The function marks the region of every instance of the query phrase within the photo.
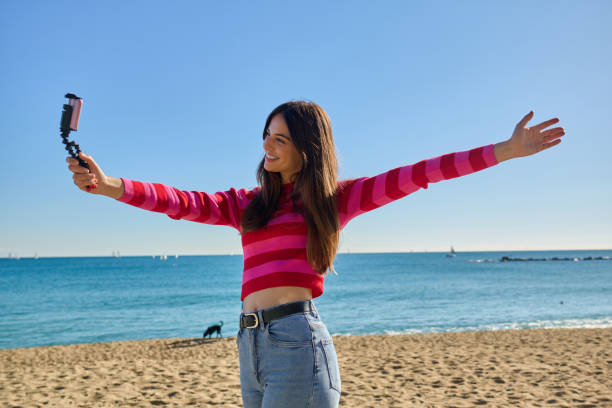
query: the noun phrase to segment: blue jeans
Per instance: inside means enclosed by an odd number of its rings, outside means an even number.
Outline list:
[[[244,408],[335,408],[339,405],[341,383],[337,358],[332,339],[311,300],[311,312],[288,315],[251,329],[240,329],[236,338],[239,354],[241,389]],[[261,313],[265,308],[257,312],[261,323]]]

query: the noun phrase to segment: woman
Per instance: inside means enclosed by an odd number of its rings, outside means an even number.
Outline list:
[[[564,133],[563,128],[543,129],[559,121],[555,118],[532,127],[525,127],[534,114],[529,113],[519,122],[509,140],[460,152],[447,154],[388,171],[375,177],[338,181],[336,156],[329,117],[321,107],[312,102],[294,101],[280,104],[267,118],[263,134],[264,156],[257,171],[258,187],[251,190],[232,189],[214,194],[191,191],[181,191],[169,186],[106,176],[90,155],[80,154],[91,170],[80,167],[75,159],[67,158],[76,185],[85,192],[92,183],[99,185],[90,193],[104,195],[143,209],[164,213],[172,218],[233,227],[241,232],[244,255],[244,267],[241,299],[243,304],[237,341],[239,353],[242,397],[245,407],[337,407],[340,395],[340,378],[337,359],[331,336],[320,318],[312,300],[322,294],[325,274],[333,270],[333,261],[338,247],[339,231],[354,217],[407,195],[434,182],[470,174],[512,158],[530,155],[559,144]]]

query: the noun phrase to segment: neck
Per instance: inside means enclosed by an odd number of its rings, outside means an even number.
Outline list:
[[[283,184],[287,184],[295,182],[295,180],[297,177],[297,173],[291,174],[287,174],[281,173],[281,183]]]

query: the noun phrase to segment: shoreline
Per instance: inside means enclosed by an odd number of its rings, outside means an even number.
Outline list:
[[[332,333],[332,339],[347,337],[364,336],[394,336],[438,334],[468,333],[491,332],[504,332],[542,330],[550,330],[559,329],[563,330],[598,329],[612,329],[610,322],[611,316],[599,319],[582,319],[581,325],[585,320],[596,321],[595,326],[568,325],[554,326],[545,324],[552,321],[540,321],[536,322],[518,323],[509,323],[493,325],[486,325],[482,328],[476,327],[457,328],[449,330],[437,330],[422,332],[409,330],[398,332],[389,330],[385,333]],[[0,348],[0,352],[2,351],[54,347],[64,347],[86,345],[99,345],[116,343],[120,342],[125,343],[143,341],[149,341],[158,340],[162,341],[179,340],[197,340],[200,338],[188,337],[150,337],[152,338],[121,339],[115,340],[72,343],[52,344],[48,344],[20,347],[8,347]],[[225,336],[220,339],[236,339],[235,335]],[[579,320],[577,319],[568,319],[563,321],[565,322]],[[605,325],[598,325],[602,320],[605,321]]]
[[[472,406],[476,405],[579,406],[612,406],[612,328],[540,329],[413,334],[342,335],[332,337],[338,353],[342,380],[341,406]],[[219,339],[183,338],[136,340],[6,349],[0,350],[0,405],[13,406],[139,406],[143,403],[164,406],[203,406],[217,404],[229,407],[240,407],[239,370],[235,337],[226,337]]]

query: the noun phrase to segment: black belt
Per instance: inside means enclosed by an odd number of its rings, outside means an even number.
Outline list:
[[[264,324],[276,319],[289,315],[294,314],[308,312],[312,311],[311,305],[311,301],[303,301],[299,302],[294,302],[264,310],[261,314],[263,319],[263,323],[260,320],[257,313],[253,313],[241,314],[239,324],[240,328],[255,328],[262,324]]]

